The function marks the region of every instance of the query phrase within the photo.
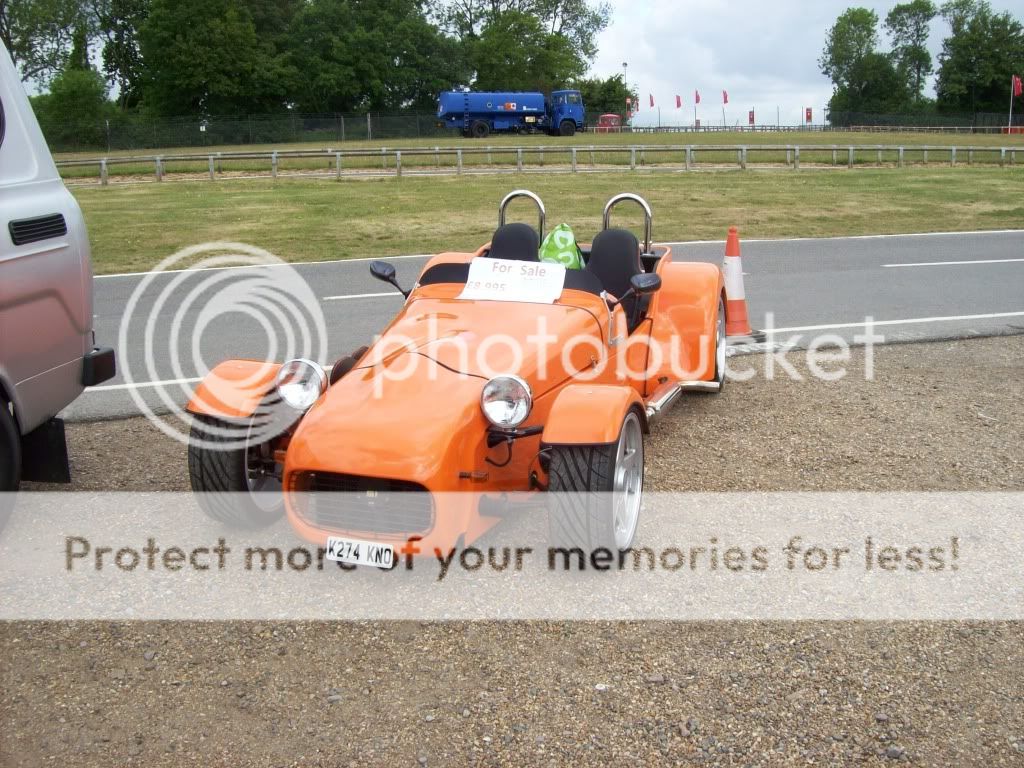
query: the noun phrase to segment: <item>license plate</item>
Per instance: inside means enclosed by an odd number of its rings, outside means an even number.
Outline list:
[[[378,543],[335,537],[328,537],[325,557],[330,560],[349,564],[369,566],[384,569],[392,569],[394,562],[394,550],[392,546]]]

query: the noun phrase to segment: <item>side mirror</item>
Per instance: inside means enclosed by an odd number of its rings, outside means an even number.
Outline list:
[[[393,265],[387,262],[377,260],[371,262],[370,267],[371,274],[376,278],[385,282],[393,284],[396,278],[396,271]]]
[[[657,291],[661,288],[662,282],[659,275],[647,273],[643,273],[631,277],[631,288],[636,295],[643,295],[653,293]]]
[[[391,264],[384,261],[376,260],[371,262],[370,267],[371,275],[377,279],[390,284],[394,286],[404,297],[408,298],[410,292],[401,288],[397,281],[395,267]]]

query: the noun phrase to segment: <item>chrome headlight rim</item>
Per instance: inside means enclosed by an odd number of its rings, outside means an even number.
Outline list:
[[[504,374],[488,379],[481,392],[480,403],[481,410],[487,421],[495,428],[506,431],[513,431],[526,421],[532,411],[533,399],[532,390],[527,382],[520,376],[513,374]],[[504,423],[495,420],[488,411],[485,403],[489,387],[503,380],[510,381],[520,386],[525,394],[525,410],[521,419]]]
[[[282,402],[298,412],[305,413],[327,390],[328,378],[325,370],[319,363],[305,358],[295,358],[284,363],[279,370],[275,380],[275,391]],[[315,396],[309,396],[300,400],[289,399],[282,390],[282,385],[287,384],[286,379],[295,376],[300,372],[308,372],[312,372],[313,380],[317,383]]]

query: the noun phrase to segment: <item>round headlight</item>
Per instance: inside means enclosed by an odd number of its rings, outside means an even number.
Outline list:
[[[481,397],[481,407],[485,416],[494,426],[504,429],[514,429],[526,420],[532,407],[532,393],[527,383],[517,375],[498,376],[491,380],[484,386]]]
[[[316,363],[305,359],[297,359],[286,362],[280,369],[276,379],[276,389],[280,397],[289,407],[303,412],[309,409],[323,393],[327,387],[327,376],[323,368]]]

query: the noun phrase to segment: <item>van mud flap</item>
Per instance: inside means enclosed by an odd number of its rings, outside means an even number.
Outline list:
[[[21,437],[22,461],[22,480],[30,482],[53,483],[71,483],[71,478],[64,423],[62,419],[54,418],[38,426],[35,430]]]

